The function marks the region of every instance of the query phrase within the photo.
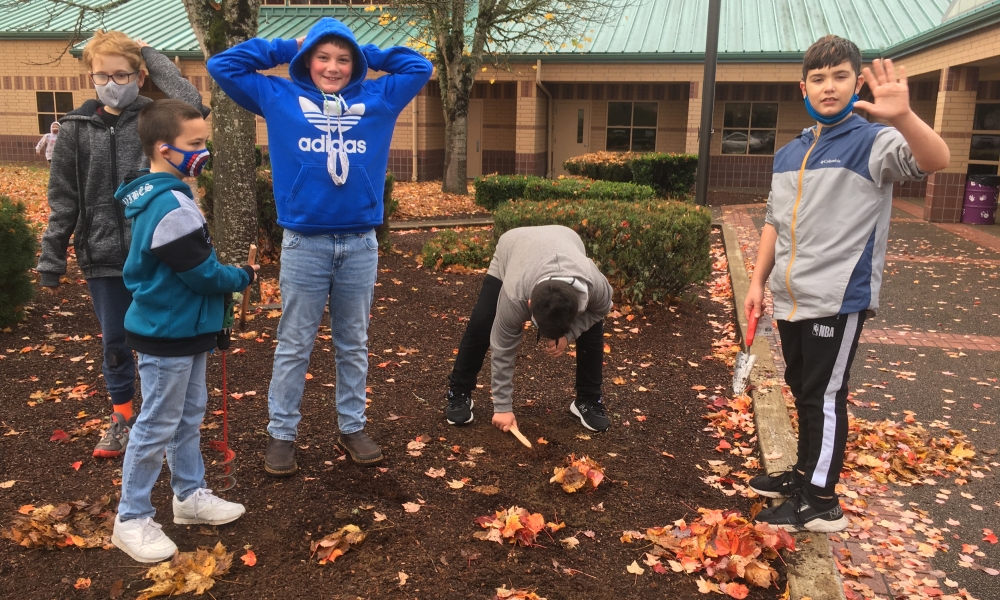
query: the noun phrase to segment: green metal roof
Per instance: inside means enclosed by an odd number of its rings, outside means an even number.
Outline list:
[[[976,26],[976,19],[992,14],[1000,5],[1000,0],[976,6],[974,11],[942,25],[942,20],[952,1],[946,0],[723,0],[720,28],[719,60],[723,62],[742,61],[797,61],[809,45],[824,34],[833,33],[855,41],[868,59],[894,47],[906,47],[908,39],[935,40],[935,32]],[[581,27],[582,48],[570,41],[548,47],[537,43],[520,49],[517,53],[526,59],[582,61],[670,61],[697,62],[703,59],[708,4],[703,0],[644,0],[623,10],[620,17],[612,22]],[[81,28],[85,33],[99,27],[118,29],[145,41],[171,56],[197,58],[202,55],[180,0],[133,0],[103,15],[87,15]],[[407,35],[397,28],[378,26],[376,15],[341,6],[312,6],[308,7],[262,7],[260,15],[260,38],[293,38],[303,35],[320,16],[333,16],[342,20],[356,33],[360,43],[373,43],[383,47],[406,42]],[[68,38],[75,28],[80,11],[41,0],[34,0],[0,15],[0,38]],[[97,7],[108,0],[81,0]],[[73,54],[78,54],[83,43],[74,48]]]

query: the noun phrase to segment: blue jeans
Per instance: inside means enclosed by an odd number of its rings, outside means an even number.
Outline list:
[[[119,506],[120,521],[155,516],[155,510],[150,500],[152,489],[161,471],[165,450],[171,475],[171,489],[180,500],[184,500],[197,489],[207,487],[204,479],[205,469],[200,447],[200,427],[205,413],[207,401],[206,374],[206,353],[179,357],[164,357],[138,353],[143,405],[137,420],[131,430],[122,468],[122,494]]]
[[[280,280],[283,309],[277,332],[278,339],[268,397],[270,421],[268,431],[272,438],[295,441],[301,416],[300,408],[309,361],[325,306],[329,305],[336,369],[335,395],[339,429],[342,434],[354,433],[365,428],[365,391],[368,367],[367,331],[378,266],[378,246],[374,230],[361,234],[305,236],[285,229],[282,245]]]
[[[89,279],[87,283],[95,312],[100,324],[102,334],[103,354],[102,369],[107,390],[111,397],[112,404],[123,404],[131,401],[135,393],[135,374],[136,368],[132,350],[125,345],[124,319],[132,300],[131,292],[125,287],[122,277],[102,277]]]

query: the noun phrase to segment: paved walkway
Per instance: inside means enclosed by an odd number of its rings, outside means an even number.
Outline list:
[[[867,321],[851,374],[850,413],[872,422],[914,420],[939,436],[950,430],[962,431],[978,451],[971,468],[939,473],[914,486],[885,483],[858,474],[842,481],[852,525],[849,531],[829,536],[848,598],[1000,598],[1000,577],[988,574],[1000,568],[1000,546],[985,539],[987,529],[1000,535],[1000,489],[996,481],[1000,387],[1000,226],[987,227],[956,224],[930,224],[922,221],[922,205],[898,199],[894,204],[879,314]],[[764,204],[716,208],[717,214],[736,231],[748,272],[752,272],[764,211]],[[784,367],[774,321],[768,330],[758,332],[767,338],[780,375]]]

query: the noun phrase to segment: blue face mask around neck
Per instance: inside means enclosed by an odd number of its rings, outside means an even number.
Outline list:
[[[804,99],[804,104],[809,115],[818,122],[824,125],[833,125],[839,122],[849,115],[853,110],[855,103],[861,98],[855,93],[844,109],[832,116],[824,116],[814,109],[807,95]]]

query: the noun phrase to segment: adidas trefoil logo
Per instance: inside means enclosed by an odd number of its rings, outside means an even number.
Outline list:
[[[325,134],[317,138],[302,137],[298,141],[299,150],[318,152],[341,151],[339,134],[348,131],[358,124],[365,113],[366,108],[363,103],[352,104],[343,113],[339,103],[333,102],[327,103],[326,113],[319,105],[304,97],[299,97],[299,105],[307,121]],[[344,150],[348,153],[366,153],[366,142],[362,140],[344,140]],[[340,126],[338,131],[338,114]]]

